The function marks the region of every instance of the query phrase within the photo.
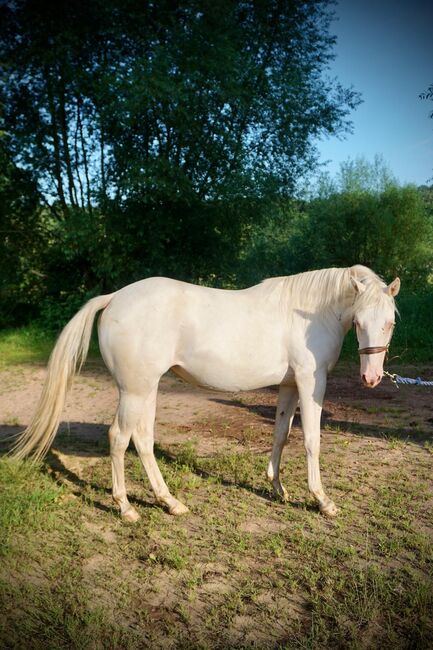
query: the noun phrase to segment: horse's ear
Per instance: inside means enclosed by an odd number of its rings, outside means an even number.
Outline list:
[[[393,297],[397,296],[400,290],[400,279],[397,277],[387,288],[386,290],[389,295]]]
[[[349,276],[352,284],[354,288],[357,293],[361,294],[365,291],[366,287],[364,284],[353,276]]]

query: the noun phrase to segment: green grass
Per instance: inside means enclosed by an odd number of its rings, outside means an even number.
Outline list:
[[[47,332],[36,326],[28,326],[20,328],[4,330],[0,330],[0,368],[19,364],[42,363],[46,363],[55,344],[56,340],[56,335],[51,332]],[[100,358],[98,344],[94,336],[90,345],[89,358]]]
[[[431,469],[431,453],[408,444],[404,459],[399,453],[385,476],[382,453],[372,452],[361,481],[346,474],[347,483],[343,488],[335,470],[324,472],[327,487],[342,509],[339,519],[330,521],[321,516],[306,495],[305,461],[296,454],[285,462],[282,477],[291,496],[291,504],[282,504],[273,500],[264,473],[269,454],[220,453],[200,458],[191,442],[168,451],[157,449],[158,462],[170,488],[191,507],[189,516],[173,518],[155,503],[135,452],[126,454],[126,474],[129,493],[142,518],[136,525],[122,524],[110,501],[110,458],[101,455],[97,463],[84,467],[77,483],[56,466],[56,478],[52,475],[50,458],[41,467],[5,459],[0,463],[1,529],[7,531],[7,543],[0,569],[0,643],[3,647],[50,648],[221,648],[377,648],[430,648],[433,643],[431,612],[433,605],[432,575],[431,512],[425,509],[430,499],[431,483],[417,477]],[[329,447],[324,453],[329,465],[335,452]],[[373,443],[382,450],[382,440]]]
[[[0,520],[0,555],[6,555],[11,552],[14,546],[12,540],[18,531],[26,530],[26,534],[33,534],[50,526],[51,516],[58,507],[57,503],[63,492],[62,488],[55,484],[35,467],[27,463],[5,459],[0,459],[0,491],[1,497]]]
[[[17,329],[4,330],[0,331],[0,367],[23,363],[46,362],[48,358],[55,341],[54,335],[47,333],[36,327],[29,326]]]

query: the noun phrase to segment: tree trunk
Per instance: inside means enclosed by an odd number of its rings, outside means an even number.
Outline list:
[[[56,110],[53,92],[52,85],[48,68],[46,67],[44,71],[45,73],[45,78],[47,93],[49,110],[51,121],[51,132],[54,150],[54,172],[56,181],[58,197],[65,212],[67,210],[67,206],[63,187],[60,143],[57,128]]]
[[[60,122],[64,156],[68,182],[69,198],[72,206],[76,208],[78,204],[72,169],[68,138],[68,120],[66,111],[64,83],[62,79],[59,101],[60,115]]]
[[[79,107],[77,101],[76,119],[76,123],[74,137],[74,144],[75,164],[76,174],[79,186],[81,203],[81,207],[84,211],[85,205],[84,190],[81,178],[80,169],[80,158],[78,146],[79,124]]]
[[[85,143],[84,138],[81,114],[82,99],[79,95],[77,98],[77,119],[78,129],[80,134],[80,138],[83,160],[86,183],[87,201],[87,206],[90,213],[92,211],[91,200],[91,193],[89,176],[87,155]]]

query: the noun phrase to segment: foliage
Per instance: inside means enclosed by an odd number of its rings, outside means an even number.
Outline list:
[[[433,330],[432,326],[433,308],[433,290],[431,286],[422,289],[417,292],[403,290],[402,294],[398,299],[398,306],[400,314],[392,343],[393,354],[398,354],[402,362],[412,361],[431,361],[433,357]]]
[[[431,84],[428,89],[424,92],[420,94],[420,98],[423,99],[432,100],[433,102],[433,84]],[[432,118],[433,120],[433,110],[430,114],[430,118]]]
[[[299,270],[316,267],[347,266],[360,263],[372,268],[383,277],[390,278],[399,275],[405,286],[423,290],[433,270],[433,260],[431,256],[431,249],[433,242],[433,222],[422,193],[411,185],[399,187],[379,158],[372,165],[361,159],[344,165],[336,182],[325,178],[319,186],[317,197],[310,201],[307,208],[309,217],[305,224],[305,228],[299,241]]]
[[[1,80],[0,96],[3,112],[0,127],[5,134],[11,164],[26,177],[46,208],[36,206],[32,216],[37,226],[25,230],[43,230],[43,254],[36,267],[44,300],[34,299],[35,310],[54,302],[65,303],[72,294],[81,300],[91,292],[104,292],[150,274],[165,274],[200,282],[220,284],[233,282],[233,262],[251,232],[268,218],[269,207],[292,192],[301,174],[315,166],[316,152],[313,143],[318,136],[345,132],[348,114],[359,102],[358,94],[325,77],[335,39],[328,33],[332,14],[327,0],[280,2],[273,0],[239,3],[232,0],[168,2],[63,1],[54,6],[46,0],[17,2],[3,3],[0,33],[0,56],[6,70]],[[8,284],[16,301],[15,277]]]
[[[86,299],[150,275],[164,275],[215,286],[237,287],[250,285],[269,275],[283,275],[320,267],[363,262],[388,278],[400,274],[405,288],[423,288],[432,272],[432,188],[399,187],[381,159],[347,161],[336,179],[324,176],[306,201],[294,201],[294,188],[304,174],[314,169],[316,136],[339,134],[348,127],[348,113],[360,102],[358,94],[325,77],[335,41],[329,32],[332,13],[326,0],[279,2],[272,0],[240,3],[229,0],[146,3],[91,0],[87,3],[62,1],[55,6],[45,0],[15,2],[1,6],[0,53],[5,72],[1,81],[0,228],[5,235],[0,242],[0,326],[12,326],[36,319],[43,328],[57,331]]]
[[[399,275],[413,286],[423,285],[432,269],[431,248],[431,224],[427,221],[422,202],[415,188],[411,187],[391,187],[378,196],[361,192],[346,192],[335,195],[326,200],[320,199],[313,201],[309,207],[310,217],[307,228],[303,253],[305,261],[309,260],[319,267],[340,266],[349,266],[355,263],[360,263],[371,267],[377,272],[385,277]]]
[[[376,195],[381,194],[391,187],[397,185],[397,181],[389,167],[381,155],[376,154],[372,162],[362,156],[352,159],[350,158],[340,164],[340,170],[333,179],[327,172],[321,174],[312,192],[310,192],[311,198],[329,198],[338,193],[364,193]]]
[[[240,284],[250,284],[270,275],[283,275],[332,266],[350,266],[356,263],[366,264],[388,280],[400,274],[404,288],[422,292],[430,282],[433,269],[432,247],[433,243],[433,216],[431,187],[399,186],[379,156],[371,163],[361,159],[344,163],[336,179],[323,174],[307,201],[283,201],[268,211],[268,216],[263,226],[253,228],[242,252],[237,277]]]
[[[358,103],[358,94],[322,77],[332,55],[333,38],[328,34],[331,13],[324,1],[280,3],[270,0],[253,3],[240,3],[227,0],[147,3],[92,0],[88,2],[59,2],[54,10],[51,2],[41,1],[5,5],[2,33],[2,53],[8,64],[8,78],[4,80],[5,128],[10,132],[16,159],[32,168],[41,188],[55,196],[66,211],[67,206],[91,209],[94,204],[104,205],[114,195],[119,202],[151,197],[155,204],[180,198],[237,197],[292,186],[314,157],[312,139],[319,134],[334,133],[345,129],[347,112]]]
[[[236,277],[237,284],[241,286],[250,286],[259,282],[267,277],[281,276],[304,271],[303,260],[299,260],[299,248],[304,239],[304,235],[308,222],[307,206],[302,206],[299,201],[285,200],[273,206],[268,212],[268,216],[260,226],[252,227],[240,255]]]
[[[46,235],[43,213],[39,206],[39,197],[30,174],[25,170],[18,168],[12,160],[6,145],[4,137],[0,141],[0,326],[16,324],[21,321],[25,313],[34,313],[44,287],[44,276],[41,270],[41,261]]]

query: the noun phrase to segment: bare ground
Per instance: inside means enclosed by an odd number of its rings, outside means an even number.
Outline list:
[[[432,587],[432,481],[433,401],[430,389],[405,387],[397,390],[388,380],[372,391],[361,387],[356,366],[343,365],[330,377],[322,422],[322,464],[325,487],[343,511],[335,522],[321,517],[307,495],[303,444],[298,415],[283,457],[283,478],[291,494],[289,504],[274,502],[263,476],[271,444],[277,392],[275,388],[236,394],[195,389],[169,374],[162,379],[158,399],[156,434],[158,460],[173,492],[190,507],[191,513],[175,520],[155,504],[134,452],[129,453],[126,466],[130,496],[142,516],[137,526],[122,525],[111,502],[107,431],[115,412],[117,396],[112,380],[100,364],[93,363],[77,378],[70,393],[60,431],[43,469],[61,486],[62,545],[76,539],[76,559],[86,612],[97,606],[120,636],[113,645],[86,641],[83,647],[308,647],[378,647],[391,640],[394,647],[432,647],[431,625],[422,619],[413,633],[410,621],[404,624],[381,614],[381,606],[391,592],[404,610],[410,590]],[[44,367],[23,365],[0,370],[0,436],[15,433],[28,423],[39,396],[45,373]],[[4,567],[0,577],[20,592],[40,584],[50,595],[63,574],[58,561],[70,566],[57,542],[56,529],[46,539],[56,558],[36,551],[24,553],[25,570],[20,570],[20,545],[15,550],[16,568]],[[433,367],[399,369],[399,374],[433,376]],[[9,603],[7,610],[11,629],[20,618]],[[46,641],[25,647],[48,647]],[[380,567],[381,583],[374,573]],[[419,645],[410,645],[411,634]],[[425,604],[420,595],[419,611]],[[74,533],[68,530],[74,520]]]

